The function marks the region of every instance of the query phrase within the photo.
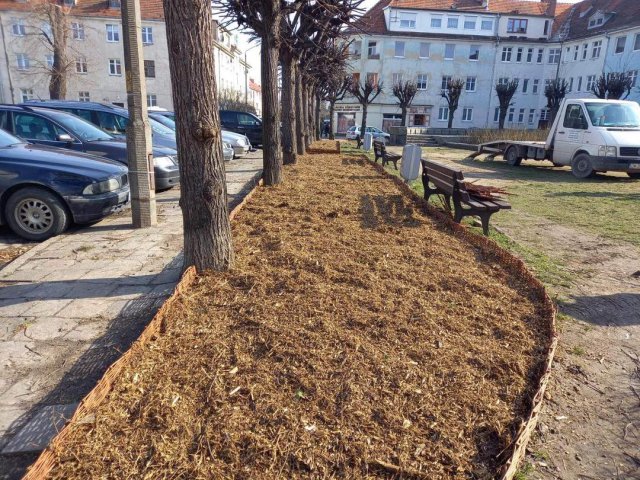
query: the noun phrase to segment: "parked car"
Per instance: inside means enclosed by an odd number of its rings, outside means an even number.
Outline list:
[[[32,143],[73,150],[99,156],[122,163],[127,164],[127,152],[126,142],[121,139],[117,139],[83,119],[69,113],[52,109],[26,106],[0,105],[0,128]],[[177,163],[177,152],[171,148],[155,147],[153,149],[156,189],[161,190],[167,189],[179,184],[179,171]]]
[[[230,110],[220,110],[220,118],[223,129],[229,131],[247,136],[252,145],[262,145],[262,120],[255,115],[247,112],[234,111]]]
[[[234,156],[234,150],[230,144],[226,142],[223,142],[223,157],[224,161],[229,161],[233,160]]]
[[[251,144],[249,140],[246,136],[222,130],[221,132],[223,141],[229,144],[233,149],[233,158],[242,156],[251,150]],[[173,116],[173,112],[152,110],[154,111],[149,111],[149,116],[170,129],[175,132],[176,129],[175,120],[165,114],[171,113]]]
[[[74,114],[99,127],[117,138],[124,138],[126,134],[126,129],[129,119],[129,112],[124,108],[112,105],[95,102],[88,102],[57,100],[38,101],[33,100],[22,104],[29,106],[34,106],[59,110]],[[152,118],[150,118],[150,125],[152,137],[152,142],[154,146],[165,147],[176,149],[175,131],[165,126]]]
[[[375,127],[367,126],[365,133],[371,133],[374,140],[381,140],[385,142],[389,141],[391,135]],[[360,127],[356,126],[353,126],[348,129],[346,134],[346,138],[350,140],[355,140],[360,134]]]
[[[130,197],[127,169],[123,164],[82,153],[30,144],[0,129],[0,224],[6,224],[14,233],[28,240],[41,241],[64,232],[72,222],[79,224],[89,224],[100,220],[125,205]]]

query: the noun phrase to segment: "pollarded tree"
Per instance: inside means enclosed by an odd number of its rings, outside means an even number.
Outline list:
[[[509,81],[496,84],[495,87],[499,102],[499,128],[500,130],[504,129],[505,120],[514,95],[519,85],[518,79],[514,79]]]
[[[358,102],[362,107],[362,117],[360,135],[362,140],[366,131],[368,106],[383,92],[383,85],[373,76],[368,76],[364,82],[352,78],[349,89],[349,93],[355,97]]]
[[[447,102],[449,111],[448,124],[448,129],[452,128],[455,111],[458,109],[460,96],[465,85],[464,79],[449,79],[446,85],[446,89],[442,90],[441,95]]]
[[[214,39],[210,0],[188,0],[190,2],[163,0],[166,23],[173,99],[176,113],[176,134],[180,161],[181,193],[180,204],[183,216],[185,266],[195,265],[199,272],[207,269],[226,270],[232,266],[234,259],[227,201],[227,194],[215,76],[213,47]]]
[[[350,78],[342,73],[342,75],[337,75],[328,79],[328,80],[325,84],[323,95],[323,99],[329,103],[330,133],[330,139],[334,140],[334,122],[335,104],[343,99],[349,91],[350,82]]]
[[[393,85],[393,95],[397,98],[398,102],[397,103],[401,110],[401,125],[402,127],[406,126],[406,120],[408,108],[410,107],[417,93],[417,83],[410,81],[406,81],[404,82],[399,82]]]
[[[554,121],[560,107],[560,104],[567,94],[568,84],[565,79],[554,79],[545,86],[544,94],[547,99],[547,107],[550,112],[550,125]]]
[[[592,88],[592,92],[597,97],[601,99],[608,99],[617,100],[627,98],[633,87],[633,79],[628,72],[608,72],[610,73],[600,75],[600,76]]]

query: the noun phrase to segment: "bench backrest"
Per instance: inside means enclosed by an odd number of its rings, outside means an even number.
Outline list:
[[[374,152],[376,156],[382,156],[386,153],[385,144],[382,142],[378,141],[374,141],[373,144],[374,148]]]
[[[450,195],[459,194],[463,201],[469,201],[469,195],[466,188],[462,171],[453,169],[442,164],[428,160],[422,159],[423,175],[432,184],[444,193]]]

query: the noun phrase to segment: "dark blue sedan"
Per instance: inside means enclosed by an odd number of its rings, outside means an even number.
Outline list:
[[[127,167],[117,162],[77,152],[24,143],[21,139],[0,130],[0,224],[6,224],[18,235],[28,240],[41,241],[65,231],[71,223],[84,224],[94,223],[125,205],[130,200]]]

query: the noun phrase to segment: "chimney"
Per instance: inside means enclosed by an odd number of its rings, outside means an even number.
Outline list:
[[[541,0],[544,1],[548,4],[547,7],[546,12],[545,12],[547,16],[550,16],[555,17],[556,15],[557,4],[557,0]]]

